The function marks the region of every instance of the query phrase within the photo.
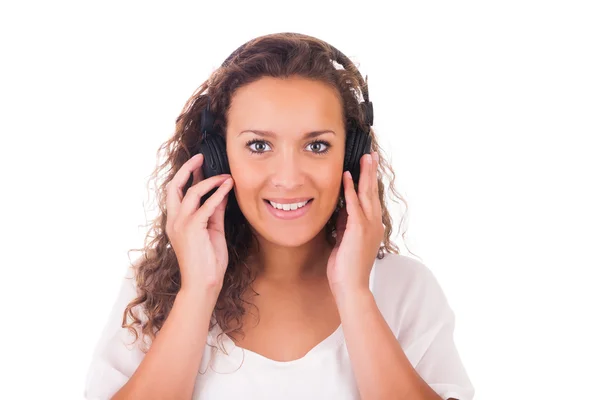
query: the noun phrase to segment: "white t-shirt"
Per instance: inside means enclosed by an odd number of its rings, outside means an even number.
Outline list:
[[[370,279],[370,288],[381,312],[416,371],[442,399],[472,400],[474,389],[458,354],[453,337],[455,317],[438,282],[430,270],[418,260],[402,255],[386,254],[384,258],[375,260]],[[215,341],[219,330],[218,326],[209,333],[192,399],[215,400],[243,398],[252,399],[338,399],[360,399],[345,341],[342,326],[301,358],[287,362],[275,361],[248,350],[237,347],[227,335],[221,335],[221,345]],[[143,359],[144,353],[132,343],[134,336],[121,326],[123,310],[136,295],[135,282],[129,269],[112,312],[94,352],[92,361],[88,371],[84,394],[86,399],[102,400],[110,398],[127,382]]]

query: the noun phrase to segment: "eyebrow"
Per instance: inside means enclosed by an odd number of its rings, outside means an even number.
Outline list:
[[[267,137],[275,137],[276,135],[275,133],[271,131],[257,130],[252,129],[250,130],[245,130],[241,131],[238,135],[239,136],[244,133],[254,133],[260,136]],[[303,137],[304,139],[316,137],[326,133],[331,133],[335,135],[335,132],[332,130],[320,130],[318,131],[314,131],[306,133]]]

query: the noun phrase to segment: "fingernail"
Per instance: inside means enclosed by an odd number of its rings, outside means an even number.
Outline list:
[[[368,154],[366,158],[367,158],[367,163],[370,164],[372,163],[372,158],[371,154]]]
[[[376,152],[374,152],[373,156],[376,162],[379,162],[379,154]]]

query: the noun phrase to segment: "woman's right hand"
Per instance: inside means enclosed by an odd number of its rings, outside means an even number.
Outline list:
[[[228,262],[228,253],[224,230],[224,217],[228,194],[233,186],[233,179],[227,174],[214,176],[207,179],[203,178],[201,169],[203,154],[198,154],[186,161],[168,184],[166,200],[167,212],[166,232],[177,258],[181,275],[181,289],[200,289],[215,288],[220,290]],[[183,189],[189,179],[190,174],[194,175],[192,185],[183,197]],[[220,187],[200,206],[201,198],[211,190],[220,185]]]

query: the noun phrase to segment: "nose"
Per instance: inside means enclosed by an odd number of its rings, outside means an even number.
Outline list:
[[[300,158],[301,156],[292,150],[280,151],[272,160],[274,161],[270,164],[271,174],[271,182],[274,186],[290,192],[303,186],[305,181],[305,175]]]

